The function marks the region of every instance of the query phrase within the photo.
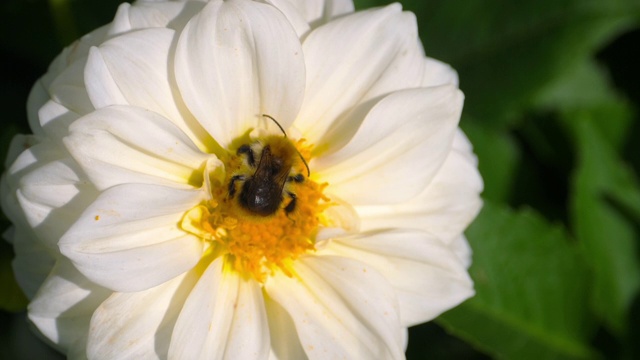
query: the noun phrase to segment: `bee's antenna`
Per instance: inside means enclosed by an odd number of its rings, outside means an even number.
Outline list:
[[[271,116],[267,114],[262,114],[263,117],[266,117],[272,120],[278,127],[282,132],[283,133],[285,138],[287,138],[287,135],[285,131],[278,121],[276,120]],[[306,161],[298,150],[296,148],[296,151],[298,154],[304,165],[307,170],[307,177],[311,176],[310,175],[310,170],[308,165]]]
[[[266,114],[262,114],[263,117],[266,117],[270,119],[277,125],[284,135],[285,139],[287,136],[287,135],[285,131],[282,126],[281,126],[277,120],[276,120],[271,116]]]
[[[310,175],[310,170],[308,165],[306,161],[297,149],[296,150],[307,170],[307,177],[311,176]]]

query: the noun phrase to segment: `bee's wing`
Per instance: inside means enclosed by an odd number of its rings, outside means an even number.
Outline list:
[[[255,177],[264,179],[270,177],[271,170],[273,167],[274,158],[269,147],[267,146],[263,148],[254,176]]]
[[[275,183],[277,183],[278,184],[280,189],[282,190],[288,178],[289,174],[289,169],[283,169],[283,170],[277,173],[274,179]]]
[[[266,146],[263,150],[258,166],[254,175],[254,178],[259,181],[268,181],[278,185],[276,186],[281,190],[283,189],[289,175],[290,167],[287,166],[286,161],[272,153],[270,147]]]

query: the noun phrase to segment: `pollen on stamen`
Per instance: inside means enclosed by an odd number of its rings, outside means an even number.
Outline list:
[[[217,250],[234,271],[262,282],[277,270],[282,270],[287,276],[292,276],[290,264],[302,255],[315,250],[315,236],[319,225],[324,225],[322,213],[330,204],[323,191],[327,184],[319,184],[307,178],[303,182],[291,184],[291,191],[295,191],[296,205],[294,210],[288,213],[284,209],[290,199],[284,200],[281,208],[269,217],[253,216],[239,208],[237,202],[229,198],[228,185],[232,176],[243,165],[232,155],[225,164],[227,179],[223,185],[211,190],[211,199],[188,212],[183,220],[182,228],[201,237]],[[311,153],[311,146],[305,145],[304,140],[299,140],[295,145],[300,155],[307,159]],[[305,169],[294,169],[301,172]]]

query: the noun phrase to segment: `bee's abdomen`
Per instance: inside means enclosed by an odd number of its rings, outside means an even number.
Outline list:
[[[243,183],[243,187],[238,199],[241,206],[246,210],[256,215],[263,216],[269,216],[274,214],[280,207],[283,200],[282,193],[282,189],[274,182],[261,182],[251,178]]]

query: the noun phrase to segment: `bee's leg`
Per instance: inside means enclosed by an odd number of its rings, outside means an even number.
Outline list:
[[[288,177],[287,182],[291,182],[302,183],[304,180],[304,176],[301,174],[296,174],[298,175],[290,176]]]
[[[237,151],[237,155],[239,155],[246,154],[248,163],[250,167],[255,167],[255,157],[253,151],[250,146],[250,145],[245,144],[241,146],[240,146]]]
[[[228,188],[228,193],[230,198],[233,198],[236,192],[235,182],[238,181],[243,181],[247,178],[243,175],[236,175],[231,177]]]
[[[286,206],[284,209],[285,213],[287,216],[292,212],[295,210],[297,202],[297,197],[294,193],[288,192],[287,191],[287,195],[291,198],[291,200]]]

